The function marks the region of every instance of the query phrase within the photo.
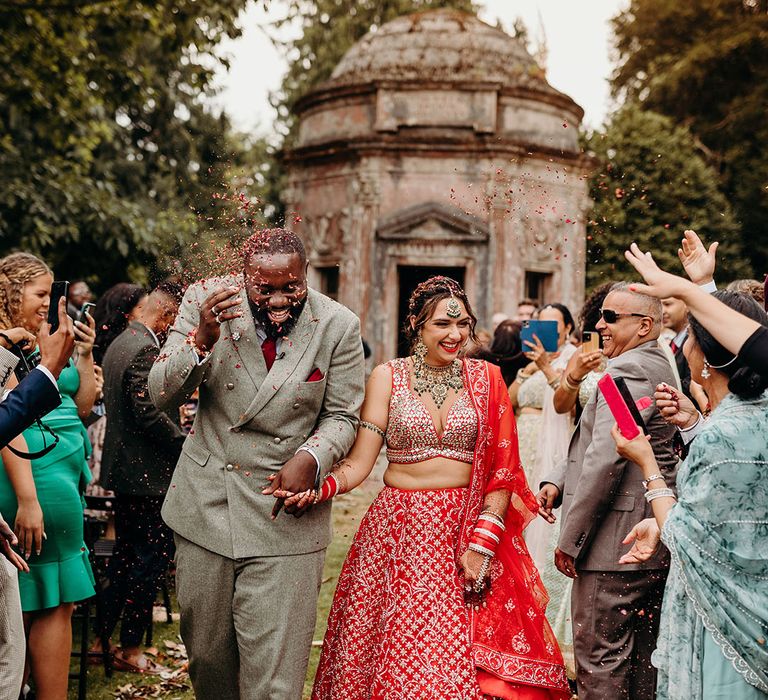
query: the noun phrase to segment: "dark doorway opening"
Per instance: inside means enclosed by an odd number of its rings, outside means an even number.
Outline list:
[[[435,275],[441,275],[453,278],[463,287],[465,280],[465,267],[412,266],[398,266],[398,322],[397,331],[398,335],[397,354],[399,358],[410,354],[410,348],[402,330],[408,314],[408,300],[413,290],[418,284]]]

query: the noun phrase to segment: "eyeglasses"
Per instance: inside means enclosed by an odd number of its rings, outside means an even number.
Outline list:
[[[642,317],[640,318],[650,317],[646,314],[638,313],[617,313],[616,311],[609,309],[601,309],[601,316],[606,322],[611,324],[616,323],[619,318],[628,317]]]

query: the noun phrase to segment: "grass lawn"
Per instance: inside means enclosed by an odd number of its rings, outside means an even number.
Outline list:
[[[304,694],[305,699],[309,697],[330,607],[339,571],[358,525],[365,511],[381,486],[381,465],[366,483],[351,493],[340,496],[335,501],[333,510],[334,538],[327,551],[323,580],[318,603],[318,615]],[[158,650],[157,662],[180,669],[173,678],[165,681],[159,677],[132,673],[114,673],[111,679],[105,678],[103,667],[95,665],[88,670],[87,700],[127,700],[131,698],[161,698],[169,700],[193,700],[194,696],[187,675],[180,667],[181,661],[165,657],[166,641],[175,644],[180,643],[178,620],[172,623],[156,622],[154,628],[154,648]],[[69,700],[77,700],[77,681],[70,681]],[[76,629],[74,644],[78,645],[79,637]],[[77,664],[73,663],[72,670],[76,670]]]

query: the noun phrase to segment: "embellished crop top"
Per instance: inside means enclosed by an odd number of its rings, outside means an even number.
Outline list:
[[[460,392],[447,414],[442,436],[438,435],[432,416],[423,401],[410,388],[410,369],[407,358],[398,358],[388,363],[392,371],[392,389],[389,407],[389,418],[386,433],[387,458],[390,463],[410,464],[441,457],[472,464],[478,432],[477,413],[468,392],[464,390]]]

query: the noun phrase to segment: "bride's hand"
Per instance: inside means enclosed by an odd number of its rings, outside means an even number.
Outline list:
[[[475,590],[477,586],[479,575],[485,559],[484,555],[468,549],[462,556],[459,561],[459,565],[464,577],[464,596],[466,604],[477,609],[485,606],[484,597],[490,590],[490,566],[486,572],[479,592]]]

